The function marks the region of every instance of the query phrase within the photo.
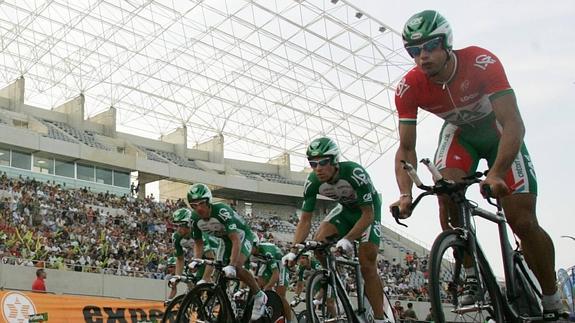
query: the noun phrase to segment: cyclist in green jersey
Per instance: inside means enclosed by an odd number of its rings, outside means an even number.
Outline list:
[[[194,243],[191,233],[191,224],[192,212],[186,208],[180,208],[173,212],[172,217],[172,222],[177,228],[176,232],[173,233],[172,238],[175,251],[175,268],[174,277],[178,277],[183,274],[185,261],[184,256],[187,250],[192,250]],[[211,238],[207,235],[203,237],[204,242],[203,247],[203,258],[216,259],[219,248],[219,243],[215,238]],[[211,281],[211,276],[214,268],[202,266],[202,268],[197,268],[197,275],[202,279],[197,283],[202,283]],[[168,299],[169,300],[176,296],[178,279],[177,279],[170,285],[171,289]]]
[[[267,297],[259,287],[253,275],[244,267],[250,256],[253,242],[257,241],[257,237],[236,211],[226,204],[213,202],[211,190],[205,184],[197,183],[190,187],[187,196],[188,203],[193,210],[191,219],[192,237],[195,241],[194,254],[196,258],[201,257],[203,247],[202,232],[222,239],[224,243],[224,262],[228,264],[223,270],[224,274],[230,278],[237,278],[248,285],[254,295],[254,304],[251,317],[252,320],[257,320],[264,314]]]
[[[296,271],[297,278],[296,282],[295,291],[296,296],[299,297],[301,293],[305,291],[305,281],[308,276],[313,272],[317,270],[321,269],[321,265],[318,260],[313,257],[311,252],[306,252],[300,257],[295,271]]]
[[[166,305],[170,303],[176,295],[177,293],[177,288],[176,284],[171,284],[170,282],[172,277],[176,276],[175,275],[176,257],[174,256],[169,256],[166,262],[166,274],[165,279],[168,280],[168,286],[171,288],[170,293],[168,297],[164,302]]]
[[[287,322],[291,322],[293,319],[289,304],[286,298],[287,287],[289,286],[289,277],[287,269],[282,262],[283,255],[281,249],[272,243],[257,243],[252,250],[252,260],[257,260],[263,263],[256,274],[256,278],[258,281],[260,286],[265,290],[274,290],[280,297],[282,301]]]
[[[311,141],[306,153],[310,165],[313,170],[309,175],[304,186],[304,199],[300,221],[298,222],[294,238],[294,243],[298,244],[303,242],[309,234],[311,227],[311,221],[318,193],[339,202],[322,222],[314,239],[323,242],[327,237],[337,234],[340,238],[336,246],[349,254],[353,249],[353,240],[360,240],[358,254],[362,276],[367,283],[365,287],[366,295],[373,309],[376,323],[384,323],[383,285],[378,275],[376,261],[381,235],[380,221],[381,217],[381,203],[379,195],[375,189],[367,172],[361,165],[350,161],[340,161],[340,151],[337,145],[331,138],[323,137]],[[288,259],[294,257],[292,253]]]

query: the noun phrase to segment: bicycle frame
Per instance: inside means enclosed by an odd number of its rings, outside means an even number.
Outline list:
[[[227,278],[222,271],[223,265],[221,262],[211,260],[201,259],[191,259],[194,261],[201,262],[214,267],[214,289],[219,289],[223,291],[229,297],[226,297],[224,307],[229,313],[238,314],[234,312],[236,310],[235,306],[232,306],[232,301],[229,296],[228,289],[228,283],[233,281],[239,284],[239,280],[236,278]],[[247,299],[246,305],[252,300],[253,294],[250,289]],[[247,313],[243,311],[241,321],[246,317]]]
[[[515,264],[519,264],[524,272],[526,267],[519,253],[511,247],[507,230],[507,221],[501,206],[493,202],[491,198],[487,198],[488,203],[497,207],[496,213],[485,210],[474,204],[465,197],[465,189],[472,184],[479,183],[480,174],[464,179],[468,182],[455,183],[444,180],[428,159],[421,160],[433,175],[436,185],[432,187],[424,185],[418,177],[412,165],[404,162],[404,168],[417,186],[425,191],[416,198],[412,205],[412,210],[425,195],[448,194],[459,210],[457,227],[451,228],[460,232],[462,238],[467,241],[469,249],[473,257],[477,258],[484,255],[476,236],[476,231],[471,222],[472,216],[478,216],[490,222],[497,224],[504,270],[506,291],[506,300],[503,305],[506,311],[516,318],[520,318],[520,316],[511,304],[521,297],[516,283]],[[540,299],[542,296],[541,292],[530,277],[526,277],[528,285]],[[495,277],[489,264],[487,263],[487,268],[482,268],[486,275]],[[392,210],[397,223],[404,225],[398,219],[398,210]],[[479,263],[478,259],[473,260],[476,267]],[[542,319],[541,317],[522,319]],[[474,269],[478,272],[479,268]]]
[[[520,254],[515,251],[510,244],[507,229],[507,223],[505,215],[499,206],[496,214],[477,207],[473,207],[472,212],[473,216],[478,216],[489,221],[497,224],[498,228],[500,242],[500,246],[504,270],[507,301],[504,305],[513,315],[515,317],[520,317],[520,315],[510,304],[514,302],[522,296],[518,290],[518,286],[516,284],[516,274],[513,265],[518,264],[524,272],[526,268],[522,258],[519,258]],[[541,298],[542,294],[539,288],[530,277],[526,277],[530,288],[534,291],[539,298]]]
[[[325,271],[330,283],[328,284],[328,290],[324,292],[326,296],[332,294],[332,292],[329,288],[335,287],[335,291],[333,291],[336,298],[353,308],[350,297],[346,291],[345,286],[340,277],[337,267],[338,263],[344,264],[353,267],[356,275],[355,279],[357,295],[357,309],[355,312],[354,322],[358,323],[363,322],[368,322],[370,318],[367,317],[368,313],[368,307],[366,306],[368,303],[365,299],[365,292],[363,279],[361,275],[360,265],[357,256],[357,251],[354,244],[354,257],[351,259],[347,259],[343,257],[337,257],[325,250],[322,251],[326,258],[326,269],[322,269]],[[339,291],[344,291],[342,296]]]
[[[366,301],[365,289],[364,280],[361,271],[359,260],[357,254],[357,243],[354,243],[354,257],[351,259],[347,259],[343,257],[335,257],[335,264],[340,263],[352,267],[355,273],[355,282],[357,297],[357,315],[362,316],[369,315],[368,311],[371,307],[368,301]],[[345,294],[350,304],[351,303],[349,295]],[[363,318],[368,319],[367,316]]]

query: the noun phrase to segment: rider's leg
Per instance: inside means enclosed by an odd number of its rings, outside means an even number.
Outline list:
[[[439,208],[440,218],[440,222],[442,230],[446,230],[453,226],[457,225],[459,211],[456,204],[451,200],[449,196],[445,195],[438,195]],[[455,168],[445,168],[440,171],[445,180],[450,180],[457,181],[466,176],[466,172],[463,170]]]
[[[463,266],[465,269],[465,283],[463,292],[459,298],[460,305],[469,305],[474,303],[479,295],[477,292],[478,290],[478,283],[477,274],[473,265],[473,259],[467,254],[465,254],[463,260]],[[444,231],[450,229],[450,228],[459,226],[459,210],[456,203],[447,195],[438,195],[440,215],[440,220],[441,226]],[[460,180],[467,175],[464,170],[456,168],[443,168],[441,173],[445,179],[456,181]]]
[[[267,301],[267,297],[260,288],[256,280],[250,271],[246,270],[243,266],[236,266],[236,274],[240,281],[245,282],[254,296],[254,303],[251,316],[251,320],[257,320],[264,314],[265,310],[265,304]],[[251,252],[242,250],[238,256],[238,262],[241,264],[245,264],[247,257]]]
[[[212,275],[214,270],[213,266],[205,266],[204,273],[202,277],[202,279],[208,282],[211,282],[212,280]],[[215,253],[211,250],[204,252],[204,255],[203,255],[205,259],[215,259]]]
[[[459,224],[459,211],[456,203],[452,201],[450,197],[446,195],[438,195],[439,208],[440,218],[440,223],[443,231],[450,229],[452,227],[457,227]],[[466,176],[466,172],[460,169],[454,168],[446,168],[441,170],[441,173],[444,179],[450,180],[457,181]],[[472,265],[472,259],[467,255],[465,255],[464,260],[464,267],[469,269]]]
[[[364,286],[366,295],[373,309],[374,315],[376,319],[384,319],[385,316],[383,306],[383,287],[379,276],[377,272],[377,257],[379,246],[371,242],[365,242],[360,244],[358,253],[361,271],[365,283]],[[357,296],[361,298],[361,295]]]
[[[314,237],[314,240],[319,241],[325,241],[327,237],[333,236],[334,235],[339,234],[336,226],[329,222],[325,221],[322,221]],[[314,252],[317,259],[321,262],[322,266],[326,265],[325,261],[325,257],[318,252]]]
[[[254,294],[260,291],[260,288],[256,280],[252,274],[242,266],[236,266],[236,274],[240,281],[245,283],[246,284],[247,284],[250,289]],[[246,256],[244,254],[240,253],[238,256],[238,261],[243,264],[246,260]]]
[[[541,286],[544,295],[553,295],[557,290],[555,271],[555,255],[553,242],[549,236],[539,225],[536,216],[536,195],[531,193],[526,194],[513,194],[501,198],[501,203],[509,224],[513,231],[521,241],[521,245],[525,259],[531,269],[537,278]],[[545,254],[545,258],[540,256]]]

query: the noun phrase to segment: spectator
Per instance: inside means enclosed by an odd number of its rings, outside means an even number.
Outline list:
[[[405,310],[404,315],[405,322],[416,322],[418,319],[416,314],[414,310],[413,309],[413,303],[409,302],[407,305],[407,310]]]
[[[47,275],[44,269],[37,269],[36,272],[36,278],[32,285],[32,291],[45,292],[46,292],[46,288],[45,281]]]
[[[395,301],[394,306],[395,313],[396,317],[402,320],[404,317],[404,310],[402,305],[401,307],[401,302],[399,301]]]

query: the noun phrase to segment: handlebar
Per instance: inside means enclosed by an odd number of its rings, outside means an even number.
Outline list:
[[[456,182],[451,180],[445,180],[441,174],[435,166],[428,158],[424,158],[420,162],[425,165],[431,174],[435,184],[431,186],[425,185],[420,179],[414,166],[404,160],[401,161],[402,167],[417,187],[424,191],[415,198],[411,204],[410,208],[410,212],[414,210],[423,197],[430,195],[445,194],[450,195],[456,193],[465,191],[470,186],[477,183],[480,183],[483,176],[487,174],[487,171],[483,172],[478,172],[462,178],[461,181]],[[400,225],[407,227],[408,226],[400,221],[399,206],[393,206],[390,211],[396,222]],[[490,189],[488,185],[483,185],[482,190],[484,192],[489,203],[498,207],[497,203],[493,202]]]
[[[204,264],[206,265],[213,266],[217,269],[222,269],[224,266],[223,262],[219,261],[212,260],[208,259],[192,258],[190,262],[190,264],[193,262],[195,262],[199,264],[200,265]]]
[[[296,255],[295,259],[292,261],[297,261],[304,253],[308,251],[319,250],[324,250],[328,249],[332,246],[337,243],[338,239],[338,235],[334,233],[334,235],[327,237],[325,241],[307,241],[304,243],[296,244],[292,245],[299,250]]]
[[[256,254],[258,255],[252,254],[249,260],[259,264],[263,264],[267,263],[271,261],[276,261],[276,260],[272,255],[268,254]],[[277,260],[278,262],[280,261],[278,260]]]

